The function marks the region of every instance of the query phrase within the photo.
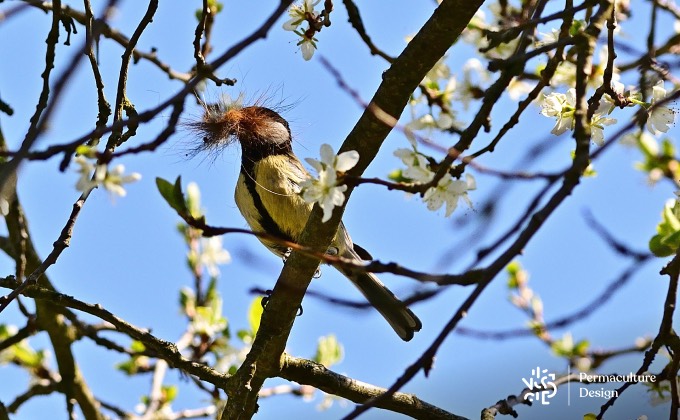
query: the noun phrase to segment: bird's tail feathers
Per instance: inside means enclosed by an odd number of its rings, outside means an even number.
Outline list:
[[[422,324],[418,317],[400,300],[372,273],[355,273],[347,272],[343,270],[343,274],[351,280],[367,299],[372,306],[376,308],[387,321],[398,335],[405,341],[410,341],[413,337],[415,332],[420,331]]]

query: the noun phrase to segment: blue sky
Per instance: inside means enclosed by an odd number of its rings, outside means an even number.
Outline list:
[[[71,246],[47,272],[57,289],[88,302],[96,302],[135,325],[150,328],[160,338],[176,341],[186,327],[177,304],[178,290],[193,281],[186,267],[184,243],[175,228],[179,219],[156,192],[155,177],[197,182],[210,225],[246,227],[232,199],[241,157],[236,146],[214,160],[185,159],[184,152],[194,139],[182,131],[156,152],[121,158],[127,169],[143,174],[141,182],[128,186],[128,197],[113,199],[103,190],[94,191],[77,222]],[[640,157],[637,151],[616,145],[596,162],[597,177],[585,179],[525,249],[519,260],[530,273],[530,284],[544,301],[547,321],[566,315],[586,305],[623,271],[629,262],[614,254],[584,222],[583,211],[587,209],[620,240],[642,251],[653,234],[664,202],[673,196],[673,187],[663,183],[651,188],[642,174],[631,167]],[[516,219],[543,184],[539,181],[509,182],[475,172],[479,190],[469,193],[476,209],[459,208],[449,220],[441,212],[430,213],[419,199],[367,184],[354,191],[343,219],[354,239],[382,262],[395,261],[415,270],[459,272]],[[295,34],[281,30],[283,18],[267,39],[256,43],[218,70],[221,76],[239,79],[235,88],[207,87],[207,97],[243,92],[250,98],[265,92],[295,106],[283,116],[292,122],[295,152],[301,157],[317,157],[320,144],[329,143],[337,150],[363,110],[341,89],[315,58],[306,63],[297,50]],[[333,369],[374,385],[389,386],[427,347],[471,290],[454,286],[432,300],[412,307],[424,322],[423,330],[409,343],[401,342],[375,311],[355,312],[306,298],[304,316],[297,319],[286,350],[295,356],[312,357],[319,337],[334,332],[345,347],[345,360]],[[535,338],[487,342],[452,334],[441,349],[429,379],[420,375],[403,389],[455,413],[475,418],[481,409],[523,389],[522,381],[537,365],[561,373],[567,365]],[[19,146],[39,94],[39,77],[44,65],[44,41],[51,18],[36,9],[0,24],[0,95],[16,110],[14,117],[0,116],[0,124],[11,148]],[[630,282],[593,315],[569,328],[575,339],[590,339],[592,348],[605,349],[630,346],[637,337],[653,335],[658,328],[667,281],[657,273],[667,260],[655,259],[642,268]],[[59,158],[23,165],[18,188],[38,251],[45,257],[58,236],[77,197],[75,168],[58,173]],[[225,299],[224,312],[234,330],[246,327],[251,287],[271,288],[283,263],[248,235],[227,235],[223,240],[234,261],[222,267],[219,288]],[[319,33],[319,50],[367,100],[375,92],[387,64],[371,54],[348,24],[342,4],[337,3],[332,26]],[[569,164],[574,141],[567,136],[550,137],[553,121],[539,115],[539,108],[533,105],[494,153],[478,160],[483,166],[511,170],[532,144],[546,140],[557,144],[529,169],[556,171]],[[144,52],[155,46],[161,59],[182,72],[194,63],[192,42],[199,2],[161,2],[156,18],[138,44]],[[80,365],[96,396],[130,410],[149,389],[150,376],[128,378],[111,367],[125,358],[83,340],[74,346]],[[360,5],[366,27],[376,44],[395,57],[405,46],[405,37],[414,34],[431,14],[433,1],[379,0]],[[96,98],[89,66],[83,62],[48,130],[36,148],[69,141],[91,130],[96,118]],[[491,284],[461,325],[471,328],[494,330],[522,327],[528,319],[508,302],[506,279],[502,274]],[[214,54],[218,54],[249,33],[278,3],[270,0],[257,5],[228,1],[213,30]],[[131,67],[128,92],[138,111],[154,107],[182,87],[145,61]],[[304,403],[295,397],[279,396],[260,402],[259,418],[279,418],[282,411],[293,416],[337,418],[348,412],[352,404],[318,412],[315,403]],[[518,407],[522,419],[556,418],[556,412],[575,417],[599,409],[602,400],[579,398],[566,407],[566,392],[560,390],[550,406]],[[612,418],[661,415],[668,407],[649,407],[643,387],[634,387],[611,410]],[[392,132],[364,176],[384,177],[401,163],[391,152],[409,144],[402,134]],[[113,102],[122,49],[104,38],[99,55],[108,99]],[[322,277],[311,284],[314,291],[360,300],[360,294],[335,270],[325,266]],[[481,217],[478,207],[497,189],[507,193],[499,204],[499,214],[485,235],[472,234]],[[16,368],[3,366],[0,399],[6,403],[27,385],[28,377]],[[110,23],[130,35],[146,5],[125,1]],[[34,419],[45,410],[64,412],[62,397],[40,397],[23,407],[15,418]],[[172,371],[167,380],[181,385],[175,408],[194,408],[206,402]],[[515,108],[506,97],[494,112],[493,133],[479,135],[476,145],[484,146]],[[637,370],[642,358],[634,354],[604,365],[603,372],[626,373]],[[72,47],[58,46],[55,76],[84,39],[84,29],[72,37]],[[167,117],[168,111],[141,129],[130,145],[152,140]],[[452,73],[461,75],[461,64],[472,55],[469,46],[457,45],[449,54]],[[381,275],[396,293],[405,294],[419,286],[411,279]],[[1,323],[23,323],[14,306],[3,313]],[[650,10],[642,8],[632,22],[643,26]],[[0,257],[2,273],[13,273],[13,265],[8,258]],[[642,48],[643,38],[622,34],[626,42]],[[187,119],[201,114],[198,107],[188,101]],[[31,340],[35,348],[49,345],[42,335]],[[367,418],[387,418],[387,413],[372,409]],[[450,145],[456,139],[433,134],[441,144]],[[456,251],[441,265],[442,255],[457,245]],[[472,113],[460,113],[460,120],[470,121]],[[3,3],[1,11],[16,3]],[[67,2],[80,9],[80,2]]]

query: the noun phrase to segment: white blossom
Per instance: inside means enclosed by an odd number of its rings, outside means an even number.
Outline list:
[[[428,163],[424,155],[419,153],[414,146],[412,149],[403,148],[397,149],[394,153],[395,156],[400,158],[407,168],[402,172],[403,176],[417,182],[425,183],[430,181],[434,177],[434,173],[427,166]]]
[[[186,192],[186,201],[189,212],[192,216],[199,219],[202,213],[201,206],[201,195],[200,190],[198,186],[195,182],[191,182],[187,185]]]
[[[517,77],[514,77],[508,86],[507,91],[510,98],[514,101],[519,100],[521,96],[530,92],[534,89],[535,85],[527,82]]]
[[[486,45],[486,40],[482,33],[482,29],[485,29],[487,27],[486,20],[486,15],[484,11],[479,8],[475,13],[473,17],[462,32],[462,37],[464,41],[477,47],[482,47]]]
[[[663,171],[659,168],[653,168],[648,172],[647,181],[648,185],[652,186],[654,185],[662,179],[663,179],[664,175]]]
[[[432,128],[436,127],[436,122],[431,114],[426,114],[406,124],[406,128],[412,130],[421,130],[427,128]]]
[[[201,244],[200,263],[206,267],[211,277],[217,277],[220,273],[218,265],[228,264],[232,259],[229,252],[223,248],[222,238],[218,236],[214,236],[209,238],[201,238]]]
[[[333,210],[335,206],[341,206],[344,202],[345,198],[344,193],[347,189],[346,185],[337,186],[337,174],[332,169],[322,169],[318,174],[318,178],[308,180],[302,184],[303,190],[303,197],[305,201],[311,203],[318,202],[323,211],[323,215],[322,222],[326,222],[330,219]]]
[[[406,128],[409,130],[437,129],[446,130],[458,124],[453,115],[445,111],[440,111],[436,120],[431,113],[426,114],[406,124]]]
[[[429,83],[427,82],[436,82],[441,79],[448,79],[451,77],[450,70],[449,66],[445,62],[448,56],[444,56],[438,60],[436,64],[428,72],[423,80],[424,85]]]
[[[213,299],[208,306],[201,306],[197,307],[190,326],[190,331],[197,334],[205,335],[212,338],[222,331],[227,327],[227,320],[222,315],[222,298]]]
[[[311,60],[316,49],[316,43],[314,38],[308,38],[304,33],[301,40],[298,43],[301,52],[304,60],[307,61]]]
[[[612,125],[618,121],[612,118],[605,117],[595,114],[591,122],[591,137],[592,141],[599,146],[602,146],[604,143],[604,137],[603,132],[604,126]]]
[[[454,126],[455,122],[454,116],[450,114],[451,113],[445,111],[441,111],[438,118],[436,122],[437,127],[443,130],[447,130]]]
[[[647,128],[652,134],[657,135],[662,132],[665,133],[669,130],[671,124],[674,122],[675,112],[666,106],[655,106],[650,112],[647,122]],[[664,83],[661,79],[652,89],[653,96],[651,104],[653,106],[658,102],[666,98],[667,92],[664,87]]]
[[[436,211],[446,203],[445,217],[450,216],[458,205],[458,201],[461,197],[472,209],[472,203],[467,194],[468,191],[476,189],[476,182],[472,175],[466,174],[466,180],[455,179],[448,173],[438,182],[437,186],[431,188],[426,191],[423,200],[427,205],[428,209],[432,211]]]
[[[337,172],[345,172],[355,166],[359,159],[359,154],[355,151],[350,151],[344,152],[337,156],[329,144],[321,144],[320,153],[321,161],[310,158],[305,159],[311,166],[318,171],[328,168],[330,168]]]
[[[575,64],[569,61],[563,61],[557,68],[553,77],[550,81],[551,86],[556,86],[563,85],[571,87],[575,86],[577,69]]]
[[[596,113],[603,114],[609,114],[613,111],[616,106],[616,104],[613,98],[611,98],[609,94],[606,94],[603,101],[601,101]],[[623,95],[625,90],[625,86],[620,81],[612,80],[611,87],[617,95]]]
[[[299,5],[292,5],[288,11],[290,19],[283,24],[284,30],[291,31],[296,31],[299,25],[306,21],[308,17],[315,20],[319,14],[313,9],[321,0],[304,0],[301,6]]]
[[[541,114],[547,117],[556,117],[557,121],[551,132],[553,135],[559,135],[572,128],[573,126],[573,118],[575,107],[575,89],[572,88],[565,94],[554,92],[545,97],[542,104]]]
[[[77,156],[75,159],[75,163],[79,165],[78,172],[81,175],[76,184],[76,189],[79,191],[86,192],[97,186],[97,183],[92,180],[92,172],[95,168],[95,165],[90,162],[83,156]]]
[[[539,47],[557,42],[559,40],[560,30],[552,28],[550,32],[548,33],[539,32],[540,41],[535,42],[535,47]]]
[[[462,104],[464,109],[467,110],[471,101],[479,98],[480,86],[489,79],[489,73],[479,59],[473,58],[467,60],[463,67],[463,80],[457,94],[457,98]]]
[[[450,77],[443,91],[438,94],[444,103],[450,103],[453,98],[453,94],[455,91],[457,86],[457,82],[455,77]]]
[[[77,172],[81,173],[76,185],[76,189],[85,193],[98,186],[101,185],[111,193],[115,195],[123,197],[127,194],[122,184],[135,182],[141,179],[140,173],[132,173],[128,175],[124,175],[124,167],[122,164],[116,165],[113,169],[109,170],[106,164],[95,165],[89,161],[83,156],[77,156],[75,162],[80,166]],[[94,176],[91,175],[94,169]]]
[[[541,114],[547,117],[557,118],[555,125],[551,131],[552,134],[559,135],[574,128],[574,117],[576,97],[575,90],[572,88],[565,94],[554,92],[545,97],[541,105]],[[612,118],[604,117],[600,112],[594,114],[590,123],[591,133],[591,139],[599,146],[604,145],[604,137],[603,130],[605,126],[612,125],[618,121]],[[607,107],[600,104],[599,110]]]
[[[659,145],[656,139],[646,131],[640,130],[636,132],[631,132],[625,135],[620,139],[619,143],[625,146],[631,147],[640,148],[645,155],[656,156],[659,154]]]
[[[98,165],[95,171],[95,180],[98,185],[102,185],[110,192],[115,195],[122,197],[126,195],[126,191],[122,185],[125,184],[135,182],[141,180],[141,175],[138,173],[132,173],[128,175],[123,175],[124,171],[124,165],[120,164],[115,166],[111,171],[107,170],[107,165]]]
[[[346,185],[337,185],[337,172],[345,172],[355,166],[359,159],[359,154],[355,151],[349,151],[336,155],[331,146],[327,144],[322,144],[320,151],[321,160],[307,158],[306,160],[314,169],[317,173],[319,177],[311,177],[301,183],[302,191],[302,196],[305,201],[311,203],[318,203],[323,211],[322,223],[330,219],[334,207],[341,206],[345,200],[344,192],[348,189]]]
[[[306,28],[299,26],[306,22],[316,22],[319,18],[319,13],[313,9],[321,0],[303,0],[302,5],[292,5],[288,11],[290,19],[283,24],[284,30],[293,31],[301,38],[297,45],[300,49],[304,60],[309,61],[313,56],[317,47],[316,45],[317,39],[314,38],[315,29],[314,31],[310,25]]]

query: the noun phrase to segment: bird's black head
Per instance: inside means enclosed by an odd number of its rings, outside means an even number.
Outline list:
[[[203,137],[202,149],[215,149],[229,144],[234,140],[238,140],[242,147],[243,157],[252,160],[258,160],[263,157],[277,154],[292,153],[292,140],[290,128],[288,122],[275,111],[265,107],[216,104],[207,106],[202,120],[190,123],[189,127]]]

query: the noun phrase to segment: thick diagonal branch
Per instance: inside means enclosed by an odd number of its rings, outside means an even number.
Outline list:
[[[341,151],[354,150],[359,152],[360,160],[350,174],[354,176],[360,176],[376,155],[380,147],[404,109],[410,96],[426,74],[446,52],[461,33],[483,1],[444,0],[427,22],[385,73],[381,83],[365,111],[344,142]],[[312,277],[318,266],[320,260],[294,252],[283,269],[267,307],[263,314],[259,331],[251,351],[236,375],[237,388],[229,397],[228,403],[222,415],[223,419],[249,419],[257,410],[258,393],[267,378],[277,376],[281,369],[283,351],[299,306]],[[321,224],[321,212],[317,205],[311,215],[301,239],[301,245],[323,252],[329,245],[336,232],[344,209],[336,209],[330,221]],[[350,194],[353,188],[349,185],[346,195]]]

